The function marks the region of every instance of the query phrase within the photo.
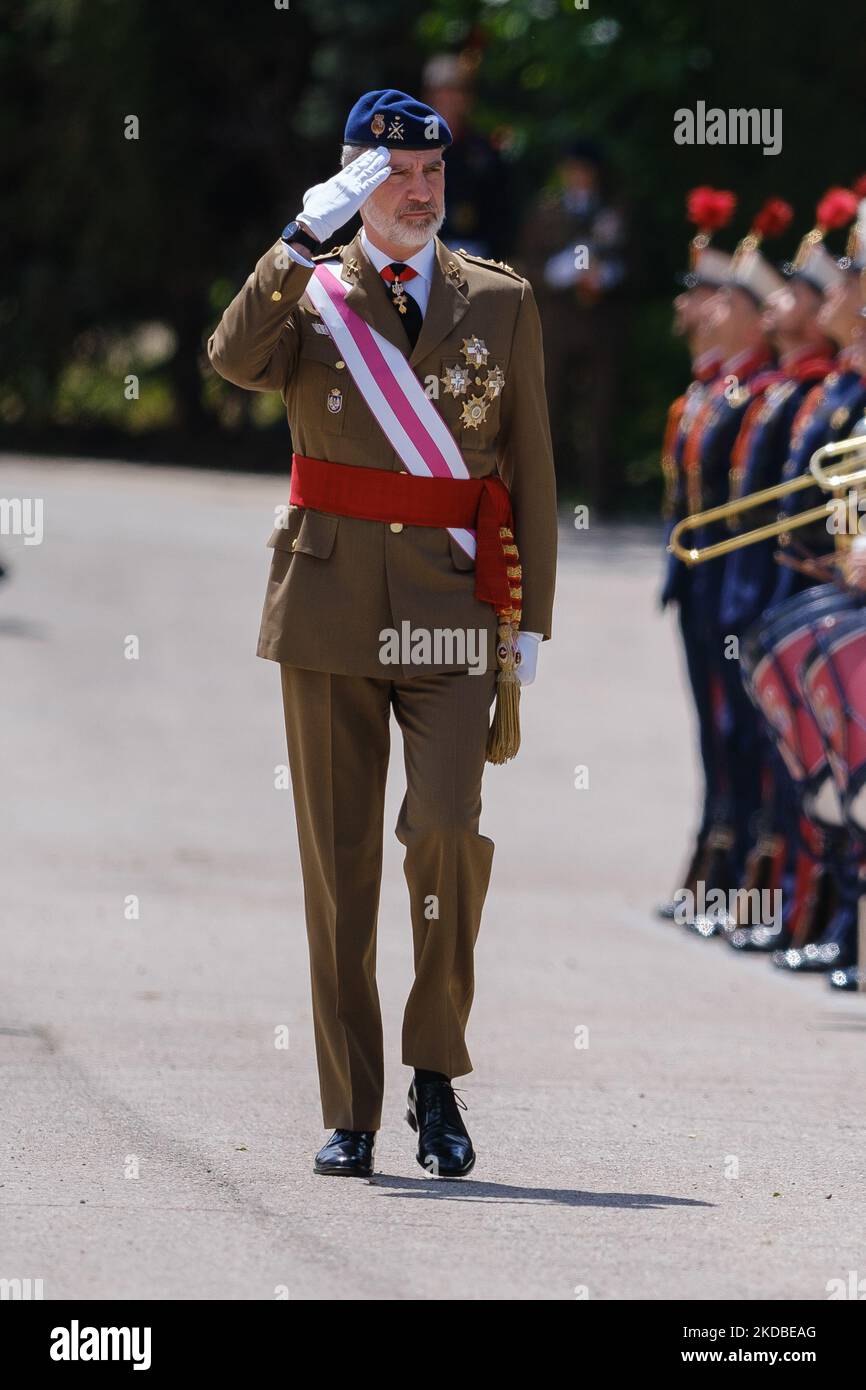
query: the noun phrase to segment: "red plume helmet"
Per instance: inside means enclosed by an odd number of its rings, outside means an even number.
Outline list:
[[[790,204],[780,198],[769,198],[753,220],[751,231],[755,237],[762,240],[775,238],[783,234],[791,223],[793,219],[793,209]]]
[[[816,224],[823,234],[847,225],[857,213],[858,196],[851,188],[835,187],[828,190],[818,204],[816,211]]]
[[[708,245],[714,232],[718,231],[730,222],[737,205],[736,195],[730,191],[715,189],[709,186],[698,186],[690,191],[686,200],[687,219],[699,229],[690,242],[690,262],[692,271],[696,268],[699,255]]]
[[[800,269],[808,259],[813,248],[822,242],[827,233],[847,225],[856,215],[858,204],[857,194],[850,189],[836,186],[829,189],[820,200],[816,209],[816,224],[802,239],[793,263],[794,269]]]
[[[710,234],[726,226],[730,221],[736,208],[736,196],[731,192],[706,186],[700,186],[691,190],[687,196],[687,217],[702,233]]]

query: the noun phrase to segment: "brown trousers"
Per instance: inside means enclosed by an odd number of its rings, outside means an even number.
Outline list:
[[[439,1071],[452,1078],[472,1071],[464,1036],[474,993],[473,954],[491,870],[494,842],[478,832],[487,733],[495,690],[495,669],[479,675],[452,671],[399,681],[331,674],[281,664],[283,700],[304,890],[316,1048],[324,1127],[377,1131],[381,1122],[384,1079],[382,1024],[376,980],[376,934],[382,864],[384,803],[390,739],[389,719],[392,706],[403,737],[407,789],[396,824],[396,836],[405,847],[404,870],[409,890],[416,976],[402,1018],[402,1060],[405,1065]]]

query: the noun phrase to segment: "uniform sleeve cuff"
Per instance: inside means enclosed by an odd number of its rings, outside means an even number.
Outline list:
[[[288,243],[283,242],[287,255],[297,263],[313,269],[315,269],[315,262],[304,257],[299,253]]]

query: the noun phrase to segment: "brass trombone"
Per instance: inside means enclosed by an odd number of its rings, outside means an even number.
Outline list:
[[[668,551],[691,567],[766,539],[782,535],[830,516],[836,505],[835,497],[803,512],[771,522],[700,548],[688,548],[681,543],[681,536],[711,522],[739,516],[739,514],[816,485],[830,493],[866,480],[866,436],[854,433],[851,437],[822,446],[811,457],[808,471],[794,478],[684,518],[673,528],[667,547]],[[852,458],[844,459],[832,473],[823,460],[834,460],[850,453]]]

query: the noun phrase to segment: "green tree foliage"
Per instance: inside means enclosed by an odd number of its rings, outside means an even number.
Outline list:
[[[665,306],[686,253],[685,191],[699,181],[735,188],[740,198],[739,233],[768,194],[786,196],[797,209],[797,234],[807,226],[817,197],[831,182],[850,183],[866,166],[858,141],[863,89],[860,7],[844,0],[831,10],[760,0],[748,6],[695,4],[693,0],[590,0],[585,10],[568,0],[341,0],[164,5],[145,0],[6,0],[0,47],[0,170],[6,205],[0,249],[0,422],[36,425],[57,421],[59,399],[70,400],[69,368],[151,320],[171,327],[173,348],[163,366],[141,367],[165,378],[173,427],[206,431],[220,396],[202,383],[202,343],[223,305],[299,203],[303,190],[334,168],[346,109],[365,88],[383,85],[417,89],[425,57],[436,51],[469,51],[477,63],[476,123],[493,135],[516,166],[519,195],[525,198],[545,183],[561,142],[579,133],[603,139],[630,207],[639,253],[634,361],[629,363],[624,444],[639,470],[655,452],[666,402],[686,372],[681,351],[667,341]],[[673,142],[673,112],[700,101],[727,107],[781,107],[784,151],[772,159],[752,147],[681,147]],[[138,140],[124,138],[129,116],[139,119]],[[133,355],[117,369],[137,370]]]

